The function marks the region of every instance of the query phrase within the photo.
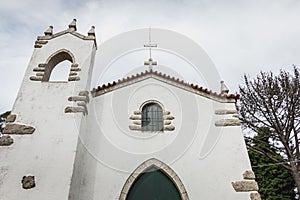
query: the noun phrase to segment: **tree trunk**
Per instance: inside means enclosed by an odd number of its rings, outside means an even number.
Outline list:
[[[297,193],[299,196],[300,192],[300,175],[297,169],[296,163],[292,162],[291,163],[291,169],[292,167],[291,171],[295,182],[295,184],[297,188]]]

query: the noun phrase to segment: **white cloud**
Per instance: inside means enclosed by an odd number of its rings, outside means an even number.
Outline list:
[[[151,27],[169,29],[184,34],[200,44],[207,52],[214,62],[222,77],[231,89],[237,90],[237,86],[242,80],[243,73],[254,75],[261,70],[277,70],[284,67],[291,68],[293,64],[300,65],[300,58],[298,51],[300,44],[300,28],[298,24],[300,17],[300,4],[297,0],[275,1],[233,1],[210,1],[206,0],[198,1],[160,1],[156,0],[150,1],[65,1],[61,0],[43,1],[29,0],[23,1],[12,0],[0,2],[0,84],[6,86],[2,88],[2,94],[0,100],[0,113],[11,108],[32,52],[34,41],[37,35],[42,35],[44,30],[50,25],[54,25],[54,32],[66,29],[69,22],[74,18],[78,19],[78,31],[84,34],[88,31],[91,25],[96,25],[98,44],[117,34],[139,28]]]

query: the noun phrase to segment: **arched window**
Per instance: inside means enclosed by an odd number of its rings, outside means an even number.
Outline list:
[[[142,131],[163,131],[163,112],[161,106],[156,103],[149,103],[145,105],[144,105],[142,109]]]

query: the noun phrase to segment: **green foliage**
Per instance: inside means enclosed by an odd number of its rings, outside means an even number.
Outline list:
[[[2,134],[3,129],[5,126],[7,116],[12,112],[8,111],[0,115],[0,134]]]
[[[256,176],[256,180],[259,185],[259,192],[263,200],[288,200],[295,199],[295,184],[292,176],[289,170],[286,169],[280,165],[274,165],[272,160],[268,157],[264,156],[250,148],[249,149],[249,156]],[[257,135],[254,137],[252,145],[253,147],[258,148],[265,151],[272,151],[276,154],[276,150],[270,145],[269,140],[272,134],[270,132],[268,128],[261,128]],[[284,162],[284,160],[279,154],[276,159]]]

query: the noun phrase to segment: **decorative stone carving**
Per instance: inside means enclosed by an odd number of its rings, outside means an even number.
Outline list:
[[[251,200],[261,200],[261,197],[259,193],[258,192],[254,192],[250,194],[250,196]]]
[[[243,174],[243,178],[246,180],[254,180],[255,179],[255,175],[253,171],[249,170],[246,170]]]
[[[222,115],[233,114],[237,114],[237,111],[235,110],[221,109],[220,110],[216,110],[215,113],[217,115]]]
[[[12,138],[9,136],[4,136],[0,137],[0,146],[8,146],[12,144],[13,144],[14,141],[13,138]]]
[[[36,186],[35,183],[35,177],[33,176],[23,176],[22,181],[21,181],[23,189],[30,189],[35,187]]]
[[[223,119],[219,120],[215,122],[215,126],[240,126],[241,124],[240,120],[238,119]]]
[[[236,192],[245,192],[254,191],[258,191],[258,185],[256,181],[235,181],[237,182],[232,182],[232,185]]]
[[[11,114],[7,116],[6,122],[11,123],[15,121],[16,119],[16,115],[15,114]]]
[[[35,128],[27,125],[7,123],[3,131],[4,134],[32,134],[35,130]]]

